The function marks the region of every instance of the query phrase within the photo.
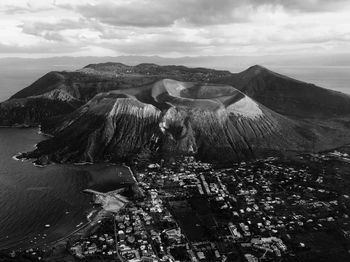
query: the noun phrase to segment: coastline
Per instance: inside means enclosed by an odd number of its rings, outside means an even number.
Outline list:
[[[123,205],[117,212],[104,209],[104,204],[99,207],[93,207],[87,215],[86,217],[87,221],[74,230],[68,234],[58,239],[44,245],[43,244],[39,244],[22,249],[26,251],[35,249],[39,251],[43,252],[44,256],[51,253],[55,250],[59,250],[60,248],[64,247],[60,255],[67,255],[66,247],[69,242],[79,238],[84,238],[88,236],[91,231],[99,227],[102,220],[109,217],[123,209]],[[115,191],[111,191],[107,193],[112,193]]]
[[[45,253],[60,246],[65,245],[72,239],[80,237],[83,237],[96,227],[99,226],[100,221],[106,217],[109,217],[112,213],[108,211],[104,210],[100,207],[93,207],[89,206],[91,207],[86,209],[82,214],[82,219],[80,220],[85,222],[82,224],[75,223],[79,225],[79,227],[75,229],[73,224],[71,232],[66,231],[67,234],[55,240],[54,238],[48,238],[42,241],[35,243],[19,243],[19,245],[15,247],[10,246],[10,245],[1,249],[1,252],[10,252],[14,250],[17,253],[23,253],[31,249],[34,249]],[[8,155],[8,158],[12,158],[12,160],[24,162],[30,162],[34,166],[43,168],[50,165],[51,163],[47,165],[39,165],[31,161],[31,158],[20,157],[21,153],[19,152],[11,156],[12,155]],[[129,177],[131,175],[134,181],[133,173],[129,166],[119,164],[115,163],[92,163],[86,162],[84,163],[72,163],[71,165],[79,166],[99,164],[107,164],[115,166],[127,167],[129,172],[124,173]],[[36,148],[37,144],[32,143],[33,147]],[[52,229],[55,229],[54,225],[50,223]],[[121,187],[124,185],[123,182],[119,182]],[[114,170],[114,175],[117,176],[119,175]],[[11,127],[15,129],[20,129],[17,127]],[[16,149],[21,151],[21,148]],[[29,129],[33,129],[30,126]],[[32,131],[28,132],[32,134]],[[84,213],[86,219],[84,219]]]
[[[113,212],[108,211],[102,208],[94,208],[87,216],[88,222],[85,223],[78,228],[67,235],[48,244],[45,250],[40,244],[36,247],[39,252],[43,252],[43,258],[48,257],[52,257],[52,253],[55,253],[55,257],[59,257],[60,261],[65,261],[68,257],[72,257],[70,253],[67,249],[67,245],[72,241],[82,238],[88,237],[91,231],[98,229],[102,220],[109,217],[113,215]],[[121,208],[118,212],[122,209]]]
[[[98,224],[101,219],[107,214],[107,211],[106,211],[102,209],[98,210],[99,209],[95,209],[91,212],[94,212],[92,219],[80,226],[76,229],[67,235],[48,244],[49,247],[52,248],[58,245],[62,244],[62,242],[66,242],[64,244],[71,238],[75,236],[85,236],[87,232]]]

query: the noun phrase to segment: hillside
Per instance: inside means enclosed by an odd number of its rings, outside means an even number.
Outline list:
[[[246,70],[228,78],[220,80],[224,83],[231,84],[260,103],[273,110],[284,115],[295,116],[305,118],[316,118],[331,117],[348,114],[350,111],[349,95],[319,87],[313,84],[307,83],[290,78],[271,71],[261,66],[252,66]]]

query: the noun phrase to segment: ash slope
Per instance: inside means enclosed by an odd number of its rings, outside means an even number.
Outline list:
[[[98,94],[85,105],[62,119],[46,130],[55,136],[37,145],[37,150],[22,156],[41,159],[42,164],[49,161],[67,162],[127,161],[133,159],[147,159],[153,156],[172,156],[178,154],[196,154],[199,158],[211,161],[224,163],[249,159],[270,153],[288,150],[303,150],[312,146],[310,136],[317,138],[312,131],[305,135],[308,126],[297,122],[272,111],[231,86],[214,84],[203,84],[196,82],[183,82],[170,79],[163,79],[153,84],[124,90],[119,90]]]

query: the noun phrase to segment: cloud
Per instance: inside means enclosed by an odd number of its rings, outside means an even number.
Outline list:
[[[241,5],[236,5],[236,1],[226,0],[213,1],[211,0],[203,0],[199,1],[191,0],[179,0],[175,1],[169,0],[133,0],[135,1],[104,2],[100,2],[96,4],[80,5],[76,6],[75,10],[87,18],[94,18],[106,24],[118,26],[151,27],[165,27],[170,26],[177,22],[181,22],[193,25],[204,25],[217,24],[246,21],[246,16],[240,11]]]
[[[165,27],[174,25],[178,22],[196,26],[200,26],[235,23],[250,22],[258,8],[268,8],[273,11],[281,7],[287,11],[310,12],[329,11],[336,10],[343,7],[348,2],[345,0],[336,0],[332,1],[324,0],[224,0],[158,0],[131,0],[129,1],[115,1],[111,2],[101,1],[91,4],[73,6],[67,5],[61,7],[73,9],[87,18],[91,18],[96,19],[106,24],[118,26],[147,27]]]
[[[86,26],[84,20],[77,20],[63,19],[56,22],[49,23],[47,22],[28,22],[24,23],[19,26],[25,34],[26,33],[33,34],[35,35],[37,31],[38,32],[47,31],[58,31],[70,29],[74,29],[85,28]]]
[[[23,33],[32,35],[37,36],[42,36],[47,33],[60,32],[58,31],[77,29],[85,28],[85,24],[81,21],[70,20],[66,19],[63,19],[58,22],[53,23],[43,22],[28,22],[20,24],[18,27],[21,28]]]
[[[67,37],[65,37],[65,31],[76,31],[76,35],[82,35],[78,33],[84,32],[87,28],[90,31],[104,32],[105,29],[98,23],[81,18],[76,20],[70,19],[63,19],[56,22],[29,22],[23,23],[18,26],[22,31],[23,33],[35,36],[38,36],[48,40],[63,41],[67,41]]]
[[[330,0],[332,1],[326,0],[261,0],[263,1],[262,2],[269,3],[276,5],[280,5],[284,7],[285,9],[290,10],[297,10],[303,12],[322,12],[327,11],[331,12],[340,9],[349,4],[347,0]],[[262,1],[257,0],[254,1],[257,2],[261,2]]]
[[[92,55],[101,54],[139,54],[172,56],[191,55],[225,55],[260,54],[278,52],[303,52],[303,50],[326,50],[330,52],[349,51],[350,23],[350,1],[342,0],[327,1],[323,0],[131,0],[60,0],[45,2],[33,0],[18,0],[15,7],[11,5],[13,0],[1,0],[0,5],[0,32],[1,54],[16,53],[40,54],[69,53],[78,54],[90,51]]]

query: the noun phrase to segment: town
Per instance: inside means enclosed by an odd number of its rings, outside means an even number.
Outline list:
[[[117,212],[113,212],[99,221],[98,227],[88,235],[68,242],[66,250],[78,261],[178,261],[326,261],[335,255],[343,259],[350,259],[350,198],[348,193],[341,190],[337,185],[343,179],[338,175],[328,173],[327,167],[318,161],[312,162],[300,156],[300,161],[283,161],[277,158],[271,158],[236,164],[229,168],[220,168],[196,160],[192,157],[187,157],[171,164],[150,164],[146,167],[135,171],[135,177],[144,197],[132,200]]]

